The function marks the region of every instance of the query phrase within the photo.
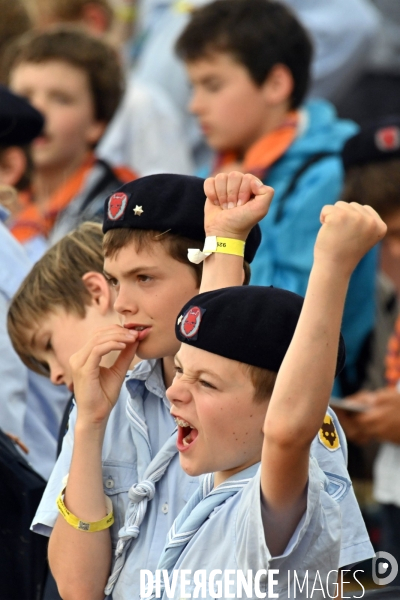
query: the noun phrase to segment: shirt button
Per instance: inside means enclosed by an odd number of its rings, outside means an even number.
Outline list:
[[[110,478],[106,480],[105,485],[107,489],[112,489],[114,486],[114,482],[112,478]]]
[[[164,514],[167,514],[169,509],[168,504],[167,502],[163,504],[161,509]]]

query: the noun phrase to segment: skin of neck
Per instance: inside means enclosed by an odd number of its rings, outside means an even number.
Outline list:
[[[162,359],[163,377],[165,385],[166,388],[170,387],[174,378],[175,374],[175,369],[174,356],[169,356]]]
[[[265,117],[264,124],[260,132],[258,137],[247,144],[238,152],[242,160],[249,149],[260,139],[273,131],[283,125],[288,116],[291,111],[289,101],[284,101],[286,102],[268,107],[268,113]]]

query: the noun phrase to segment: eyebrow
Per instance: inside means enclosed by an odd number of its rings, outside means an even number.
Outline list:
[[[197,377],[202,374],[204,374],[209,375],[216,378],[217,379],[221,382],[223,382],[223,379],[213,371],[206,369],[199,369],[193,371],[193,374]],[[175,359],[182,369],[182,365],[177,355],[175,355]]]
[[[143,265],[121,273],[121,277],[126,278],[132,277],[140,272],[147,271],[154,271],[158,269],[158,267],[156,266],[149,266]],[[113,275],[109,273],[104,269],[103,270],[103,274],[106,278],[119,279]]]

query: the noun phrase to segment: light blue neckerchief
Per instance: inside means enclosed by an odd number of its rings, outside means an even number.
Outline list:
[[[124,565],[127,553],[133,540],[137,538],[140,532],[140,526],[146,514],[148,502],[152,500],[155,494],[155,485],[165,473],[171,461],[178,451],[176,446],[177,435],[176,429],[144,471],[142,480],[132,485],[128,492],[129,502],[125,516],[124,526],[118,532],[119,539],[115,554],[116,559],[104,593],[110,595]],[[147,426],[135,409],[130,395],[127,402],[126,414],[133,426],[141,432],[143,437],[143,449],[138,448],[138,454],[142,450],[144,455],[149,453],[150,443],[148,435]]]
[[[175,520],[169,532],[167,541],[157,566],[157,570],[167,570],[170,576],[180,556],[189,542],[208,518],[216,507],[222,504],[229,498],[244,488],[256,474],[260,462],[234,475],[214,489],[214,474],[208,474]],[[155,592],[142,596],[142,600],[152,600],[155,596]],[[164,591],[164,586],[161,582],[161,591]]]

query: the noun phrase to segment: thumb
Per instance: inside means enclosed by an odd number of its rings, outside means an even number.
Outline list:
[[[263,184],[260,186],[256,186],[254,180],[252,183],[252,190],[254,194],[254,199],[246,204],[247,208],[253,212],[258,216],[260,220],[267,214],[270,206],[273,199],[274,193],[274,189],[271,187]]]

